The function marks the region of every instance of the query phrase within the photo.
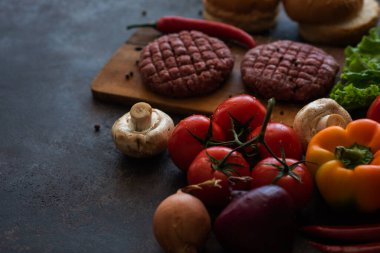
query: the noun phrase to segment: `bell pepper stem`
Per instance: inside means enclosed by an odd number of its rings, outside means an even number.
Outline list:
[[[363,145],[354,144],[353,146],[347,147],[341,146],[337,146],[335,150],[335,154],[336,158],[340,160],[345,166],[347,168],[352,169],[359,165],[368,164],[372,161],[373,157],[373,155],[369,147],[361,146]]]

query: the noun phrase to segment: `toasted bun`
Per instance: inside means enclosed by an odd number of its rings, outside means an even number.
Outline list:
[[[286,12],[289,17],[293,20],[297,22],[311,24],[327,24],[349,19],[354,16],[359,12],[363,5],[364,0],[283,0],[283,4]]]
[[[358,14],[354,17],[349,20],[327,25],[319,25],[299,24],[299,31],[301,36],[306,40],[311,42],[335,45],[339,45],[343,46],[348,45],[352,45],[358,43],[364,35],[368,33],[368,30],[372,27],[376,26],[379,18],[380,13],[380,9],[379,4],[376,0],[364,0],[363,6]]]
[[[217,8],[222,10],[227,11],[238,13],[248,13],[252,11],[252,10],[265,11],[263,12],[269,11],[273,11],[278,6],[279,0],[207,0],[208,4],[212,5]]]
[[[236,1],[223,0],[219,1],[213,0],[203,0],[203,7],[204,5],[203,16],[205,19],[223,22],[233,25],[252,33],[261,32],[270,29],[276,24],[276,20],[278,13],[279,0],[244,0]],[[242,2],[242,6],[238,5],[241,1]]]

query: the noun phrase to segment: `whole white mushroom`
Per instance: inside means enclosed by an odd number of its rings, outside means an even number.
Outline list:
[[[296,132],[300,138],[304,148],[306,148],[309,142],[314,135],[321,130],[330,126],[340,126],[345,128],[348,123],[352,121],[350,114],[341,106],[334,100],[329,98],[322,98],[314,101],[304,106],[296,115],[294,120],[293,127]]]
[[[139,158],[152,156],[162,152],[167,148],[168,139],[174,127],[173,120],[167,114],[160,110],[152,108],[148,103],[140,102],[133,105],[130,111],[118,119],[114,124],[112,128],[112,134],[113,140],[117,148],[123,153],[128,156]]]

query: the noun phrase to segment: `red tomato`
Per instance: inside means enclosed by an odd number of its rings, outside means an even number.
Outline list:
[[[380,123],[380,96],[378,96],[372,103],[367,112],[367,118],[374,120]]]
[[[288,166],[288,168],[283,166],[279,161],[272,157],[267,158],[262,160],[253,168],[251,175],[252,179],[252,188],[257,188],[264,185],[275,184],[285,189],[291,196],[294,202],[296,209],[300,210],[311,200],[313,191],[313,180],[311,175],[307,168],[304,164],[297,164],[294,168],[291,165],[299,161],[292,159],[285,159],[286,163]],[[297,176],[291,176],[292,173]],[[298,177],[300,179],[298,180],[294,177]],[[276,177],[280,178],[276,181]]]
[[[260,101],[254,97],[246,94],[242,94],[230,98],[221,103],[216,109],[213,114],[213,122],[215,122],[224,129],[227,139],[232,140],[233,138],[232,126],[231,122],[233,118],[238,121],[240,125],[248,125],[247,127],[249,128],[247,132],[248,133],[255,129],[255,128],[263,123],[266,112],[266,108],[262,105]]]
[[[285,154],[285,158],[301,159],[303,154],[303,150],[301,142],[299,138],[294,129],[284,124],[275,122],[270,122],[267,126],[264,139],[265,141],[276,156],[281,157],[281,147],[283,147]],[[262,159],[272,156],[262,144],[258,143],[259,154]],[[252,139],[260,133],[261,125],[248,135],[247,139]]]
[[[249,165],[240,153],[235,151],[226,161],[225,166],[220,166],[220,161],[233,150],[231,148],[219,146],[214,147],[211,147],[204,150],[199,153],[191,164],[187,173],[187,180],[190,185],[201,183],[208,180],[217,179],[222,181],[218,184],[222,187],[206,187],[192,192],[192,194],[202,200],[206,205],[216,207],[221,207],[225,205],[229,202],[231,191],[228,179],[231,176],[250,176],[250,172]],[[230,186],[234,190],[248,190],[250,187],[250,182],[237,183]]]
[[[175,127],[168,141],[168,148],[169,154],[172,160],[177,167],[182,170],[186,172],[196,155],[206,147],[208,138],[219,141],[225,141],[225,136],[223,130],[215,123],[212,124],[212,136],[207,136],[209,131],[210,121],[208,117],[201,115],[192,115],[180,121]]]

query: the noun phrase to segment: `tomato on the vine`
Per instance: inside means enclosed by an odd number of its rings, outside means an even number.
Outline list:
[[[242,94],[230,98],[219,104],[215,111],[213,113],[213,121],[223,128],[228,140],[234,140],[233,131],[232,133],[233,127],[232,120],[238,133],[241,129],[245,128],[247,129],[246,134],[253,130],[257,127],[262,124],[266,113],[266,109],[264,105],[256,98],[252,96],[246,94]]]
[[[286,158],[301,159],[303,155],[303,150],[301,141],[294,129],[284,124],[275,122],[269,122],[266,128],[264,139],[269,147],[277,157],[282,157],[282,148]],[[259,143],[257,145],[261,159],[272,156],[264,146],[263,144]],[[247,140],[252,139],[258,135],[259,135],[262,126],[258,127],[248,135]]]
[[[222,129],[215,123],[210,124],[211,120],[207,117],[202,115],[192,115],[180,121],[175,127],[168,141],[168,151],[171,158],[175,165],[180,169],[186,172],[194,159],[198,154],[200,152],[208,146],[210,141],[225,141],[225,135]]]
[[[293,200],[296,208],[299,210],[306,206],[309,201],[311,200],[313,191],[313,179],[310,173],[304,163],[296,160],[287,158],[283,161],[286,165],[283,164],[273,157],[269,157],[260,161],[253,169],[251,174],[252,180],[252,188],[257,188],[264,185],[275,184],[285,189],[289,193]]]
[[[367,118],[374,120],[380,123],[380,94],[371,104],[367,112]]]
[[[231,189],[236,190],[246,190],[250,188],[250,181],[235,181],[232,184],[230,181],[232,177],[236,179],[250,176],[250,172],[249,165],[241,154],[235,151],[222,163],[223,159],[233,150],[231,148],[219,146],[216,146],[205,149],[198,154],[190,166],[187,175],[188,184],[192,185],[201,183],[211,179],[221,180],[218,184],[221,187],[206,187],[192,192],[192,194],[199,198],[208,206],[217,207],[221,207],[225,205],[229,202],[231,191]]]

